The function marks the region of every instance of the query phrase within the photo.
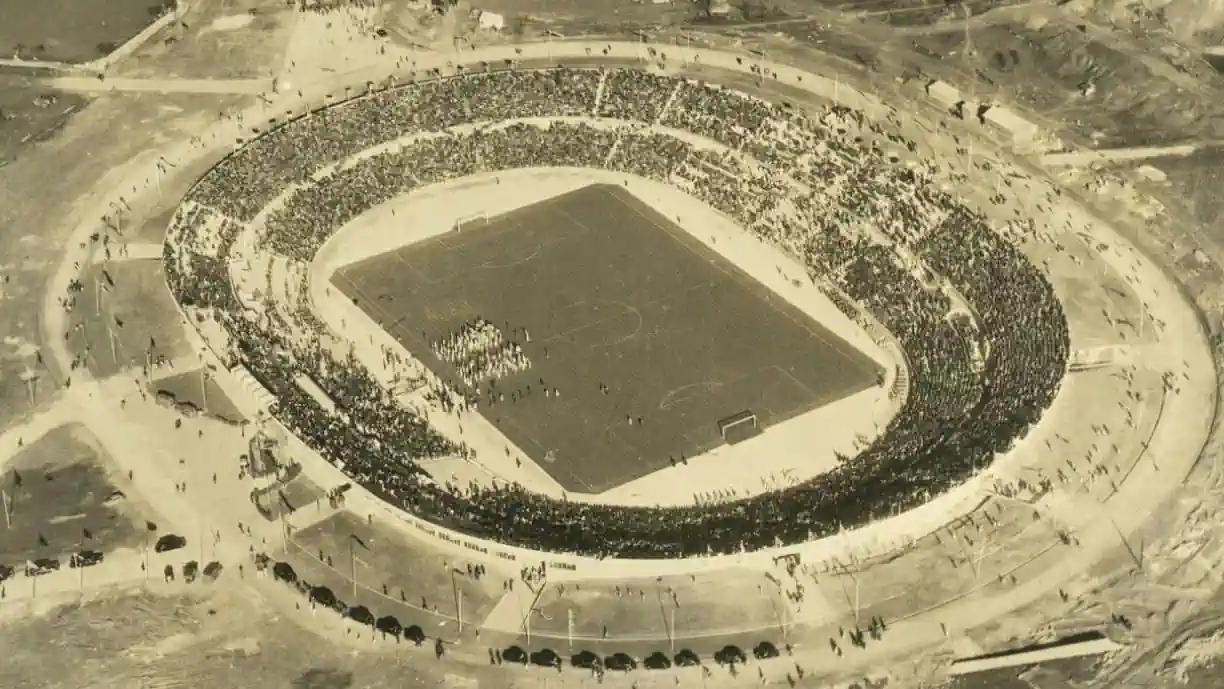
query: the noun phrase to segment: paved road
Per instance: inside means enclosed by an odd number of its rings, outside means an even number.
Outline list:
[[[89,93],[124,92],[178,93],[203,94],[244,94],[255,95],[271,91],[273,83],[270,79],[152,79],[109,77],[102,79],[95,77],[80,77],[66,76],[44,80],[45,85],[65,91]]]

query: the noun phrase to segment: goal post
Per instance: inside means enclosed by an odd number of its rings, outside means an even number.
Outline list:
[[[732,444],[739,442],[755,435],[759,430],[757,415],[751,410],[745,410],[719,420],[717,423],[720,436],[725,443]]]
[[[453,228],[454,231],[460,231],[474,225],[482,225],[488,222],[487,212],[483,211],[479,211],[460,216],[454,221]]]

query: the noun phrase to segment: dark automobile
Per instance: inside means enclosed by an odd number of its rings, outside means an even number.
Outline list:
[[[637,668],[637,662],[630,656],[622,652],[618,652],[607,657],[604,662],[604,667],[609,670],[627,672]]]
[[[94,550],[83,550],[71,555],[69,561],[70,568],[87,567],[96,565],[102,561],[104,557],[104,553]]]
[[[665,654],[658,650],[643,660],[643,666],[652,670],[663,670],[670,669],[673,664],[672,660]]]
[[[187,545],[186,538],[173,534],[167,534],[160,537],[155,544],[154,549],[157,552],[167,552],[183,548]]]
[[[297,576],[292,566],[284,562],[276,562],[272,568],[274,580],[286,582],[291,584],[297,581]]]
[[[184,580],[189,583],[194,582],[199,574],[199,563],[193,560],[184,564],[182,568],[182,575]]]
[[[741,664],[747,662],[747,655],[738,647],[733,645],[729,645],[714,654],[715,661],[721,665],[728,665]]]
[[[58,559],[52,558],[40,558],[26,565],[26,575],[31,577],[36,576],[40,576],[60,569],[60,563]]]
[[[701,664],[700,658],[696,653],[689,649],[683,649],[675,655],[674,660],[676,666],[683,667],[693,667]]]
[[[7,565],[0,564],[0,583],[10,578],[14,575],[15,569],[14,567]]]
[[[780,656],[779,650],[771,643],[767,641],[762,641],[753,648],[753,655],[756,659],[761,660],[775,658]]]

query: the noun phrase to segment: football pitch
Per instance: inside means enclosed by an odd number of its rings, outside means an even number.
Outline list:
[[[532,367],[496,381],[499,402],[488,404],[485,386],[479,411],[569,492],[600,493],[722,444],[717,421],[747,409],[755,412],[763,428],[876,385],[883,370],[870,359],[619,186],[593,185],[343,267],[333,278],[335,285],[435,373],[463,390],[455,369],[435,356],[430,344],[480,317],[519,345]]]

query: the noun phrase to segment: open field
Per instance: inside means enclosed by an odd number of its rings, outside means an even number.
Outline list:
[[[325,499],[326,492],[302,473],[278,489],[278,494],[271,500],[265,501],[265,506],[271,507],[266,517],[271,520],[279,519],[282,514],[287,515],[300,512],[307,515],[313,510],[317,513],[328,506]]]
[[[764,428],[875,385],[878,367],[869,359],[635,199],[614,187],[594,185],[489,221],[489,226],[427,240],[344,268],[333,280],[418,359],[449,380],[457,376],[431,350],[430,343],[480,316],[496,324],[510,341],[517,341],[531,362],[531,370],[499,381],[494,388],[506,397],[491,405],[483,398],[480,411],[569,491],[598,493],[719,445],[718,420],[747,409],[756,412]],[[561,396],[544,396],[541,386]]]
[[[223,3],[195,3],[186,22],[169,25],[135,54],[115,67],[114,72],[124,77],[187,78],[267,78],[278,70],[298,12],[283,3],[268,3],[255,0],[229,0]]]
[[[471,624],[483,619],[501,597],[506,574],[491,570],[479,580],[468,576],[465,563],[410,541],[400,534],[379,523],[370,524],[364,519],[349,512],[342,511],[312,526],[297,531],[292,538],[288,560],[303,578],[330,582],[337,595],[346,600],[351,597],[353,567],[355,563],[359,600],[378,614],[394,614],[405,620],[407,614],[415,615],[414,621],[428,631],[440,621],[455,619],[455,587],[463,598],[463,619]],[[419,619],[433,620],[430,627]],[[426,606],[428,613],[420,612]]]
[[[58,92],[48,89],[11,85],[6,78],[0,85],[0,167],[10,163],[23,148],[51,139],[59,132],[73,114],[89,103],[84,97],[74,94]]]
[[[105,552],[120,548],[142,545],[145,537],[145,521],[151,517],[147,510],[127,496],[127,476],[116,476],[93,435],[81,425],[70,425],[57,428],[21,450],[3,477],[3,486],[10,504],[11,527],[0,529],[0,564],[18,565],[40,557],[57,557],[86,548]]]
[[[201,370],[160,377],[149,385],[154,394],[163,393],[171,395],[177,403],[187,403],[202,411],[207,415],[233,423],[242,422],[244,418],[241,412],[212,378],[203,376]]]
[[[0,685],[12,687],[86,686],[191,688],[198,687],[273,687],[289,689],[388,689],[409,686],[440,686],[446,676],[444,668],[410,644],[380,646],[385,652],[376,662],[335,641],[323,638],[302,624],[312,619],[305,613],[298,620],[287,620],[264,601],[235,588],[212,587],[193,594],[162,597],[145,594],[66,604],[35,615],[16,615],[5,621],[6,662],[0,666]],[[477,665],[464,673],[479,678],[486,672]],[[58,662],[47,663],[51,652]]]
[[[532,623],[534,633],[547,633],[557,636],[567,635],[569,615],[573,612],[573,635],[589,640],[610,639],[666,639],[672,626],[678,639],[722,632],[731,634],[748,629],[768,630],[770,635],[779,630],[786,615],[786,602],[778,588],[759,571],[725,571],[716,575],[635,580],[617,584],[595,581],[572,584],[550,584],[542,594],[536,607],[537,616]]]
[[[146,354],[151,354],[153,363],[163,357],[170,362],[193,353],[180,326],[181,319],[165,282],[161,261],[155,259],[91,265],[82,270],[83,290],[77,295],[78,302],[70,321],[75,327],[68,341],[76,351],[90,350],[85,362],[94,376],[107,377],[130,367],[140,371],[146,364]]]
[[[99,58],[113,51],[153,22],[159,14],[174,5],[156,0],[122,0],[118,2],[102,2],[98,0],[84,3],[59,0],[34,5],[18,0],[2,0],[0,4],[0,53],[6,57],[17,55],[23,58],[74,63],[82,63]]]

